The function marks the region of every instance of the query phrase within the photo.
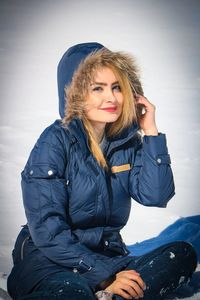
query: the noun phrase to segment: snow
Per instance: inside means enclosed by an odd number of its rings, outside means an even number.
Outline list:
[[[172,252],[170,252],[170,257],[172,260],[175,256],[176,255]]]
[[[0,272],[0,300],[6,300],[10,299],[10,298],[6,292],[7,290],[7,277],[5,273]]]
[[[125,243],[129,245],[138,242],[140,242],[146,239],[157,236],[161,231],[169,225],[175,222],[180,216],[169,211],[167,209],[151,207],[145,207],[133,201],[129,220],[127,224],[121,232]]]

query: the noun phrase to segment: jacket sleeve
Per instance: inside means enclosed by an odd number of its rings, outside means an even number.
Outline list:
[[[63,135],[59,129],[55,129],[52,125],[50,128],[46,129],[37,142],[31,153],[22,175],[22,186],[23,200],[30,233],[34,243],[46,257],[57,264],[67,268],[76,268],[85,278],[93,289],[98,284],[112,275],[124,264],[123,260],[112,259],[97,255],[91,250],[80,242],[73,233],[70,226],[70,217],[68,214],[68,196],[67,187],[64,175],[67,161],[65,146],[69,141],[63,139]]]
[[[166,207],[168,201],[173,197],[175,193],[174,188],[174,183],[172,171],[170,165],[170,158],[167,147],[166,142],[166,138],[165,134],[160,134],[157,136],[144,136],[142,143],[141,138],[137,137],[137,144],[129,179],[129,190],[131,197],[140,203],[146,206]]]

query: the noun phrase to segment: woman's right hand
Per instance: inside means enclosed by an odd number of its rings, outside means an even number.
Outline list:
[[[124,298],[125,299],[138,299],[143,297],[144,296],[144,292],[143,292],[146,288],[146,286],[144,282],[140,276],[140,274],[133,270],[126,270],[120,272],[116,274],[116,278],[111,285],[109,285],[106,289],[106,291],[112,292],[112,293],[120,296]]]

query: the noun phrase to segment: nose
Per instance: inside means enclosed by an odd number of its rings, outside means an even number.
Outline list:
[[[116,98],[114,93],[112,89],[110,89],[106,91],[106,96],[105,94],[106,97],[105,98],[107,102],[116,102]]]

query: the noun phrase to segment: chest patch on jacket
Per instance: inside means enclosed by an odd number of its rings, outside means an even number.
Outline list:
[[[129,170],[131,169],[131,165],[129,164],[122,164],[124,165],[114,166],[111,167],[111,171],[112,173],[116,173]]]

